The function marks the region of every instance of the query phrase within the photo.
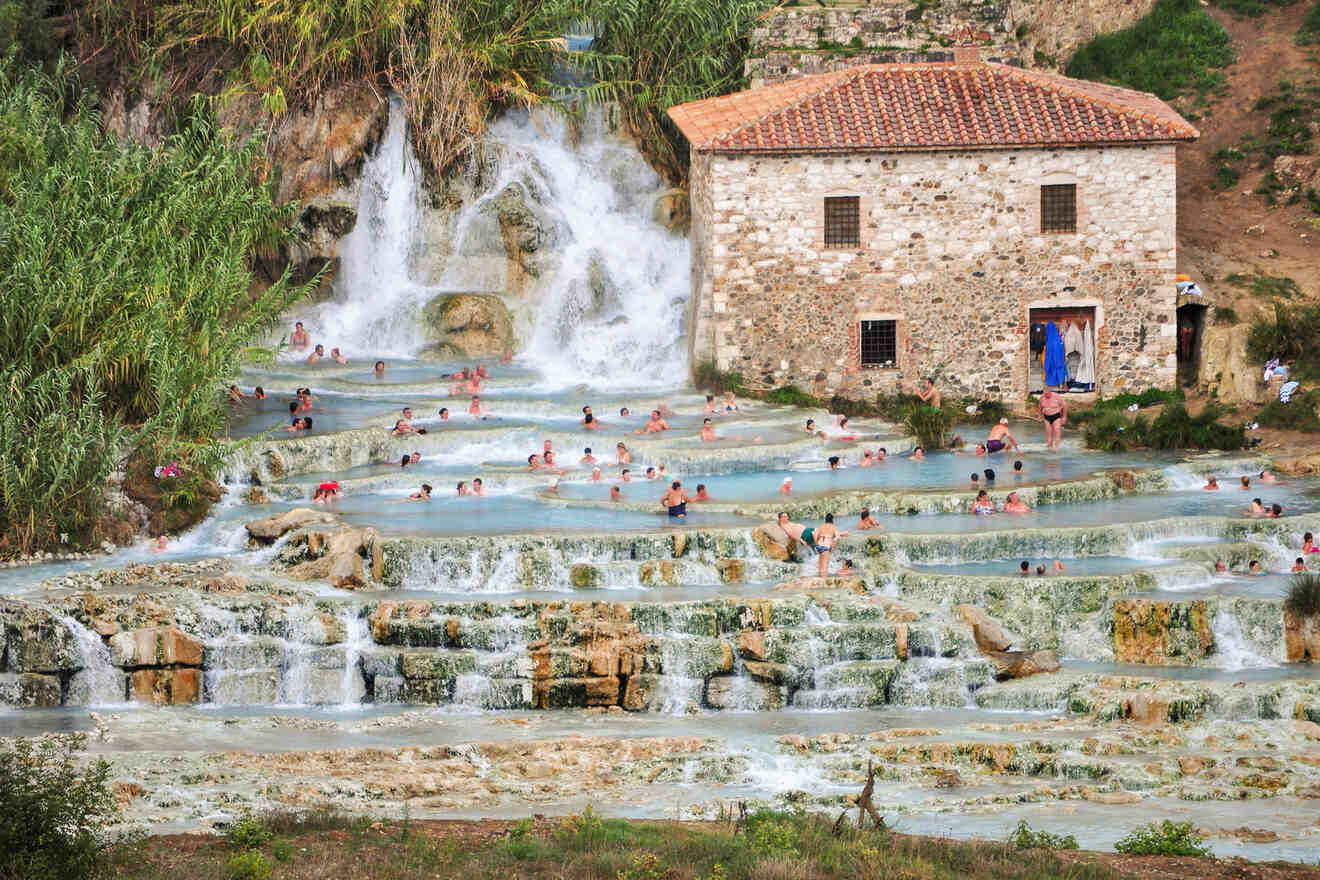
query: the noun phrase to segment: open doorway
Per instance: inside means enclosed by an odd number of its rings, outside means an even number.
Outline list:
[[[1029,309],[1028,388],[1029,393],[1040,393],[1047,385],[1057,391],[1094,391],[1096,383],[1096,308],[1092,305],[1066,307],[1036,308]],[[1052,341],[1057,339],[1057,349]]]
[[[1177,371],[1179,384],[1185,387],[1193,386],[1197,382],[1199,371],[1203,330],[1208,309],[1204,304],[1190,303],[1178,307],[1176,311],[1177,323]]]

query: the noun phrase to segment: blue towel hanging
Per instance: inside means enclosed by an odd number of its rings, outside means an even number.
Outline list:
[[[1046,336],[1044,366],[1045,384],[1049,386],[1061,386],[1066,384],[1069,379],[1061,335],[1056,322],[1051,322],[1046,325]]]

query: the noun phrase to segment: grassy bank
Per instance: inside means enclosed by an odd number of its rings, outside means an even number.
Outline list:
[[[66,64],[47,74],[0,61],[0,324],[0,556],[89,543],[114,534],[115,524],[104,516],[104,490],[113,471],[145,477],[163,522],[204,506],[214,489],[207,481],[225,452],[216,439],[225,421],[221,380],[237,370],[241,355],[303,291],[284,278],[262,288],[251,272],[254,256],[289,243],[297,206],[277,207],[261,173],[264,154],[260,141],[235,142],[219,134],[206,111],[197,109],[160,148],[117,142],[100,130],[94,100]],[[154,465],[178,461],[181,475],[156,481]]]

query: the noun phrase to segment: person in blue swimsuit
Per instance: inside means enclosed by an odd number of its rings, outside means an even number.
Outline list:
[[[676,480],[672,482],[670,490],[662,497],[661,503],[667,510],[669,518],[683,518],[686,514],[686,504],[694,500],[682,490],[681,481]]]

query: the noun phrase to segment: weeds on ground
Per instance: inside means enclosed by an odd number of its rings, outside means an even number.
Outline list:
[[[1042,830],[1033,830],[1025,820],[1020,820],[1014,831],[1010,834],[1007,841],[1008,845],[1020,850],[1037,849],[1056,849],[1075,850],[1079,848],[1076,838],[1072,834],[1058,835]]]
[[[1125,411],[1134,404],[1139,408],[1143,408],[1174,403],[1182,403],[1185,399],[1185,393],[1180,389],[1169,391],[1153,388],[1137,393],[1130,392],[1096,400],[1091,408],[1069,413],[1069,421],[1080,424],[1095,420],[1103,413]]]
[[[1317,414],[1317,409],[1320,405],[1320,390],[1313,389],[1300,394],[1294,394],[1288,403],[1283,403],[1275,399],[1263,407],[1253,419],[1262,426],[1281,429],[1315,432],[1320,431],[1320,418]]]
[[[745,379],[742,373],[737,370],[722,371],[712,360],[696,364],[693,375],[694,384],[697,389],[719,394],[732,391],[738,394],[745,393]]]
[[[1166,819],[1161,823],[1154,823],[1134,829],[1116,843],[1115,848],[1118,852],[1136,855],[1184,856],[1213,857],[1213,853],[1206,846],[1190,822],[1176,823]]]
[[[813,396],[793,385],[788,385],[773,389],[766,394],[765,398],[769,403],[802,407],[815,407],[820,405]]]
[[[1252,17],[1258,17],[1271,10],[1291,5],[1298,0],[1213,0],[1216,6],[1241,16]]]
[[[1312,305],[1289,306],[1276,300],[1273,317],[1259,317],[1252,324],[1247,337],[1246,350],[1249,357],[1261,364],[1277,357],[1290,365],[1290,378],[1306,378],[1320,375],[1320,306]]]
[[[1163,450],[1200,449],[1237,450],[1248,445],[1244,426],[1226,424],[1220,421],[1225,411],[1215,406],[1207,406],[1198,416],[1191,416],[1182,402],[1170,403],[1152,422],[1140,415],[1130,419],[1123,410],[1101,410],[1088,416],[1084,430],[1085,443],[1091,448],[1119,452],[1140,448]]]
[[[1239,318],[1236,312],[1232,307],[1226,306],[1216,306],[1214,312],[1213,323],[1217,325],[1226,326],[1235,324],[1239,322]]]
[[[1285,610],[1301,618],[1320,615],[1320,574],[1310,572],[1293,574],[1284,603]]]
[[[1188,92],[1196,92],[1202,97],[1221,88],[1225,80],[1220,70],[1234,60],[1228,36],[1222,27],[1201,8],[1197,0],[1159,0],[1152,11],[1129,27],[1096,37],[1079,49],[1068,64],[1066,72],[1071,77],[1109,82],[1157,94],[1168,101]]]
[[[1295,38],[1296,45],[1313,45],[1320,42],[1320,2],[1316,2],[1307,13]]]
[[[229,826],[225,834],[227,840],[232,844],[240,848],[246,849],[258,847],[270,840],[274,835],[268,827],[250,814],[245,814]]]

